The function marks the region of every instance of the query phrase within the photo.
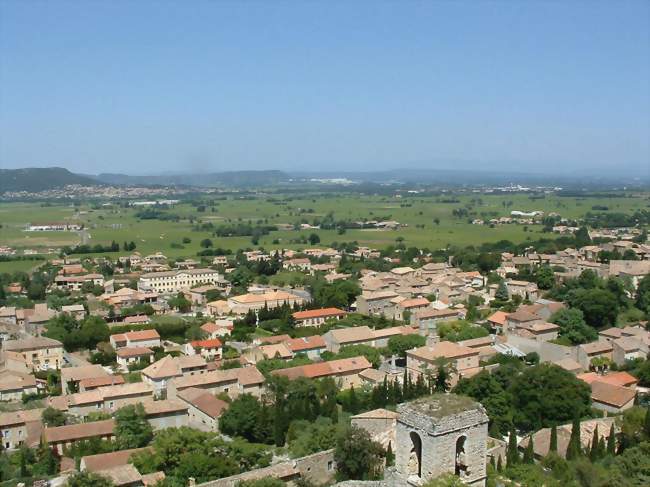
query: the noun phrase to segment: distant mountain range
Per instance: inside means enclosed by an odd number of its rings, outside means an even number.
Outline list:
[[[195,174],[172,174],[137,176],[121,174],[103,173],[93,177],[96,181],[107,184],[118,185],[147,186],[167,186],[178,185],[208,187],[212,186],[241,187],[246,187],[277,184],[290,178],[286,173],[278,170],[251,170],[247,171],[237,171]]]
[[[0,193],[10,191],[20,191],[37,192],[61,187],[72,184],[87,185],[93,185],[98,184],[97,181],[87,176],[76,174],[64,168],[56,167],[50,167],[46,168],[0,169]]]
[[[578,188],[595,187],[605,188],[614,185],[633,187],[648,185],[647,178],[634,179],[629,177],[599,176],[556,176],[537,174],[491,171],[446,170],[442,169],[407,169],[361,172],[346,172],[326,170],[310,172],[285,172],[278,170],[252,170],[206,173],[176,173],[148,175],[133,175],[106,173],[97,175],[77,174],[60,167],[42,168],[0,169],[0,193],[11,191],[39,192],[74,184],[85,185],[149,186],[179,186],[237,188],[247,188],[283,185],[338,185],[343,179],[372,186],[391,184],[414,185],[423,184],[436,187],[451,187],[483,185],[494,186],[506,185],[511,183],[532,186],[558,186]]]

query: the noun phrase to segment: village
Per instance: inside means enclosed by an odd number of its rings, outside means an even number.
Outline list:
[[[151,485],[165,477],[165,471],[141,472],[129,462],[128,449],[99,453],[95,441],[117,442],[121,409],[137,407],[153,432],[184,427],[223,435],[220,420],[238,400],[250,396],[264,404],[278,380],[330,381],[337,388],[343,409],[352,413],[351,424],[366,430],[384,448],[397,453],[394,478],[426,477],[459,470],[437,458],[426,476],[413,465],[413,458],[400,458],[407,442],[400,433],[401,408],[366,408],[349,406],[350,395],[371,395],[394,386],[444,393],[494,371],[511,359],[529,368],[549,364],[572,376],[589,390],[588,404],[601,416],[579,422],[582,447],[589,447],[595,427],[603,442],[623,426],[617,419],[649,392],[647,364],[650,342],[647,320],[640,309],[625,323],[590,316],[589,306],[548,296],[564,286],[596,288],[600,281],[619,292],[617,299],[646,303],[650,270],[650,244],[640,241],[638,234],[545,255],[530,249],[519,255],[502,251],[490,272],[465,271],[455,265],[453,256],[443,263],[421,254],[408,261],[365,247],[343,250],[319,248],[265,252],[259,250],[212,257],[209,264],[189,259],[173,261],[160,252],[142,257],[137,251],[108,264],[105,257],[65,257],[51,261],[42,296],[59,296],[36,303],[33,308],[1,306],[2,368],[0,372],[0,400],[9,405],[37,405],[0,413],[3,450],[14,451],[46,445],[55,452],[61,475],[87,470],[110,478],[114,485]],[[473,441],[482,453],[464,479],[472,485],[485,485],[487,464],[507,462],[507,434],[481,405],[481,419]],[[287,469],[287,460],[279,456],[266,466],[205,484],[212,486],[232,485],[255,476],[315,480],[307,467]],[[259,269],[266,267],[303,274],[311,285],[282,286],[238,281],[240,266]],[[543,458],[549,453],[548,427],[515,437],[522,452],[534,440],[536,457]],[[335,476],[331,448],[305,462],[330,480]],[[18,281],[5,286],[4,298],[27,296],[26,283]],[[53,424],[46,419],[54,413],[65,419]]]

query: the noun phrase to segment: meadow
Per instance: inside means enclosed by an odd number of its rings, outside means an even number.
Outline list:
[[[554,235],[542,232],[542,225],[474,225],[468,222],[468,217],[456,217],[453,210],[470,209],[478,218],[509,217],[511,210],[555,212],[566,218],[580,218],[595,207],[607,207],[609,212],[628,213],[648,208],[649,196],[645,193],[631,194],[626,197],[564,197],[553,194],[533,198],[525,194],[472,194],[425,196],[415,194],[401,197],[347,194],[263,195],[252,198],[230,198],[213,201],[214,207],[206,197],[207,206],[203,212],[188,202],[180,203],[165,211],[180,217],[179,221],[163,221],[156,219],[140,219],[135,216],[139,208],[83,204],[76,207],[65,204],[45,206],[39,203],[0,203],[0,244],[20,249],[44,249],[81,243],[81,236],[76,232],[26,232],[25,227],[29,222],[76,221],[85,223],[89,237],[87,244],[109,244],[113,239],[119,243],[134,241],[139,252],[144,255],[160,251],[171,258],[192,257],[200,250],[200,241],[209,237],[216,247],[233,250],[262,247],[267,250],[277,248],[305,248],[311,245],[298,243],[299,239],[314,233],[320,237],[320,245],[327,245],[335,241],[342,242],[356,241],[361,245],[380,249],[395,244],[399,237],[406,245],[436,249],[450,245],[467,246],[506,239],[517,243]],[[261,236],[257,245],[253,245],[250,237],[213,237],[211,231],[198,231],[193,228],[198,224],[211,222],[215,225],[243,223],[271,225],[279,224],[310,223],[329,214],[333,215],[334,220],[396,220],[407,226],[398,230],[349,229],[342,235],[336,230],[282,230]],[[0,272],[11,270],[26,270],[34,266],[33,262],[0,262]],[[128,252],[106,254],[114,257]],[[183,238],[189,238],[191,243],[183,243]]]

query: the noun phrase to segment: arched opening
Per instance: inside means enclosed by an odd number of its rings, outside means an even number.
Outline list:
[[[412,446],[410,452],[408,466],[408,476],[415,475],[421,478],[421,468],[422,448],[422,444],[420,436],[415,432],[411,432],[410,437]]]
[[[466,436],[459,436],[456,442],[455,457],[455,474],[461,477],[467,474],[467,468],[465,456],[465,446]]]

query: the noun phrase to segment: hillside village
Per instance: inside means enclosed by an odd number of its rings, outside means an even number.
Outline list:
[[[376,455],[387,486],[452,473],[472,485],[485,485],[489,472],[523,456],[545,459],[551,450],[568,459],[579,435],[579,451],[601,441],[614,451],[632,447],[641,432],[630,432],[629,421],[643,415],[650,383],[648,313],[650,309],[650,243],[637,232],[621,239],[603,239],[593,234],[588,245],[541,254],[531,247],[518,254],[505,251],[475,256],[472,264],[452,254],[443,260],[434,255],[397,248],[391,254],[356,245],[267,252],[260,250],[174,261],[161,253],[143,256],[137,252],[117,258],[64,256],[50,261],[31,276],[19,273],[4,276],[0,325],[2,348],[0,379],[2,449],[33,460],[39,468],[20,467],[25,477],[66,479],[72,475],[99,474],[118,486],[175,485],[185,476],[190,485],[232,486],[269,477],[292,482],[298,479],[318,485],[344,479],[333,441],[308,439],[290,425],[322,418],[302,433],[312,436],[337,431],[347,422],[383,453]],[[423,400],[446,405],[467,432],[467,446],[455,442],[456,458],[431,457],[424,472],[424,442],[406,431],[429,414],[417,404]],[[162,441],[188,442],[193,434],[239,460],[239,465],[200,466],[189,476],[179,463],[160,460]],[[556,409],[519,414],[514,386],[521,395],[528,384],[503,375],[512,374],[540,384],[537,393],[564,390]],[[293,276],[284,285],[270,284],[268,277],[282,272]],[[261,432],[244,423],[244,411],[253,414]],[[450,412],[433,420],[447,424]]]

